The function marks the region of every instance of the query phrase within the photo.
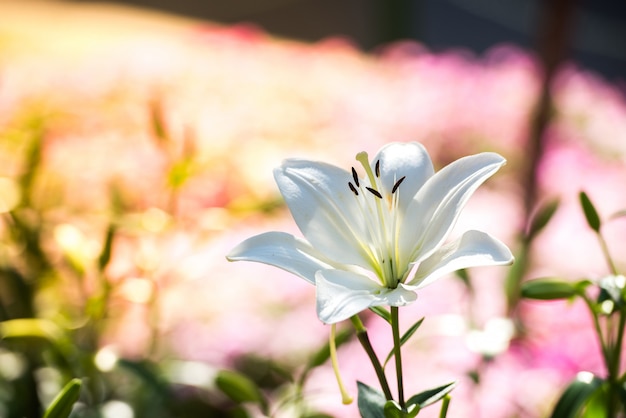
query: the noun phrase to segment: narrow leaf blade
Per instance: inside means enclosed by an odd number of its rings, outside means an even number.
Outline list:
[[[581,205],[586,218],[588,224],[593,231],[599,232],[601,226],[601,222],[599,216],[595,207],[585,192],[580,192],[579,196]]]
[[[422,318],[412,325],[403,335],[400,339],[400,346],[404,345],[411,337],[414,334],[424,321],[425,317],[422,317]],[[393,357],[394,353],[394,350],[392,349],[387,356],[384,362],[383,367],[385,367],[389,360]]]
[[[100,271],[104,271],[104,270],[109,263],[111,258],[113,242],[116,230],[114,225],[110,224],[107,230],[104,244],[100,254],[98,258],[98,267]]]
[[[58,395],[54,399],[45,412],[43,418],[67,418],[71,412],[74,404],[78,401],[82,384],[80,379],[75,378],[68,382]]]
[[[54,343],[60,340],[63,335],[62,330],[55,324],[51,321],[37,318],[18,318],[0,322],[0,338],[42,338]]]
[[[215,382],[218,388],[227,396],[236,403],[250,402],[259,404],[262,409],[266,409],[267,403],[261,392],[254,382],[246,376],[237,372],[228,370],[221,370],[216,377]]]
[[[319,349],[311,358],[307,366],[306,370],[312,369],[321,365],[325,363],[330,357],[330,351],[329,344],[327,341],[326,344]],[[350,341],[354,334],[351,329],[346,329],[338,332],[336,335],[335,341],[336,347],[339,347],[349,341]]]
[[[555,278],[543,278],[533,280],[523,283],[521,290],[521,293],[524,298],[540,300],[549,300],[568,299],[578,294],[578,287],[573,283]]]
[[[535,213],[530,221],[527,234],[527,239],[531,241],[542,231],[552,218],[558,208],[559,204],[559,199],[553,199],[542,205]]]
[[[391,315],[389,311],[384,308],[380,306],[376,306],[374,307],[370,307],[369,309],[376,314],[385,320],[386,322],[391,323]]]
[[[454,381],[447,384],[428,390],[424,391],[413,396],[407,401],[407,406],[415,405],[419,405],[420,409],[422,409],[425,407],[437,402],[451,392],[456,386],[458,382]]]
[[[361,382],[357,382],[358,392],[358,408],[362,418],[385,418],[384,410],[387,400],[383,394],[383,393]]]
[[[559,399],[552,413],[551,418],[575,418],[596,390],[601,387],[603,380],[588,372],[580,372],[565,390]]]

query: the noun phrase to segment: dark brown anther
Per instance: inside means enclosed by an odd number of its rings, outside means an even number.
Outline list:
[[[382,199],[382,195],[376,190],[370,187],[366,187],[366,189],[372,193],[372,194],[381,199]]]
[[[375,173],[377,178],[381,177],[380,176],[380,160],[377,160],[375,166]]]
[[[407,177],[405,176],[404,176],[398,180],[394,185],[392,188],[392,189],[391,193],[394,194],[400,185],[404,180]]]
[[[353,166],[352,168],[352,174],[354,181],[356,185],[356,187],[360,187],[358,176]]]
[[[351,182],[348,183],[348,184],[351,191],[357,196],[359,195],[358,191],[357,190]]]

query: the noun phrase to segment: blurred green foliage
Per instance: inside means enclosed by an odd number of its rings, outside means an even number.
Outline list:
[[[68,220],[49,215],[64,205],[62,195],[44,170],[43,153],[50,130],[50,116],[33,112],[0,133],[0,152],[11,154],[12,170],[1,173],[0,202],[0,416],[8,418],[55,417],[151,418],[182,417],[250,417],[253,411],[274,412],[288,405],[303,416],[327,417],[304,404],[302,389],[310,371],[327,360],[328,347],[312,348],[311,361],[304,369],[294,364],[279,364],[271,359],[245,355],[234,359],[232,369],[224,370],[220,366],[177,359],[153,350],[138,358],[123,358],[103,347],[102,335],[111,320],[112,299],[117,283],[106,276],[120,231],[126,226],[122,220],[132,212],[122,191],[114,185],[111,189],[108,209],[96,257],[83,257],[81,245],[66,248],[53,237],[55,230]],[[187,144],[180,158],[172,152],[166,130],[157,107],[152,113],[156,144],[168,157],[170,164],[165,190],[169,187],[168,212],[174,216],[178,191],[193,174],[193,148]],[[194,368],[205,377],[200,381],[188,382],[175,371],[183,368]],[[152,348],[157,346],[159,335],[154,330]],[[339,345],[350,339],[344,334]],[[156,296],[147,303],[156,305]]]

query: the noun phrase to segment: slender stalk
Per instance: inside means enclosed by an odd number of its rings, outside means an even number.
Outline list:
[[[602,251],[604,255],[612,275],[618,275],[618,271],[609,252],[607,243],[602,234],[598,233],[597,235],[601,246]]]
[[[448,394],[444,396],[442,400],[442,405],[440,413],[439,418],[446,418],[449,405],[451,398],[449,394]]]
[[[619,377],[621,362],[621,357],[622,349],[624,334],[624,329],[626,326],[626,312],[622,311],[620,313],[620,318],[617,333],[617,338],[616,343],[614,348],[615,352],[614,367],[614,376],[616,382]]]
[[[616,417],[619,407],[619,395],[621,356],[624,334],[624,329],[626,326],[626,312],[621,308],[617,328],[615,330],[615,324],[611,315],[607,319],[607,338],[605,359],[608,375],[608,379],[610,384],[609,391],[609,398],[607,408],[607,416],[610,418]],[[605,258],[611,272],[614,276],[619,274],[615,264],[611,256],[604,236],[598,231],[597,235]]]
[[[372,346],[366,329],[358,315],[351,316],[351,321],[356,330],[356,334],[359,341],[370,359],[375,371],[383,392],[387,400],[392,400],[393,398],[391,391],[382,366]]]
[[[595,328],[601,348],[602,353],[607,370],[610,374],[610,368],[612,363],[610,350],[606,343],[603,331],[598,318],[598,315],[594,309],[593,303],[585,293],[581,291],[581,296],[587,305],[591,313]]]
[[[346,389],[340,374],[337,356],[335,339],[336,337],[336,324],[331,324],[331,330],[329,340],[329,345],[330,355],[332,366],[338,385],[342,398],[342,403],[346,405],[350,404],[353,400]]]
[[[620,383],[619,370],[621,362],[621,347],[623,342],[624,328],[626,325],[626,316],[624,312],[620,312],[619,325],[615,342],[608,342],[614,331],[612,327],[608,327],[606,337],[604,334],[597,315],[593,307],[593,303],[584,292],[582,297],[588,306],[591,312],[596,332],[600,343],[603,356],[608,375],[609,387],[609,399],[607,407],[607,417],[612,418],[616,417],[619,400],[619,385]]]
[[[609,375],[610,389],[608,407],[608,417],[612,418],[618,416],[619,402],[620,378],[621,355],[624,333],[624,329],[626,326],[626,313],[622,309],[620,313],[616,339],[612,349],[611,365],[607,365]]]
[[[398,397],[398,403],[404,410],[405,406],[404,398],[403,377],[402,370],[401,349],[401,345],[399,329],[399,322],[398,307],[392,306],[390,311],[391,313],[391,323],[393,336],[394,348],[394,354],[395,360],[397,381]]]

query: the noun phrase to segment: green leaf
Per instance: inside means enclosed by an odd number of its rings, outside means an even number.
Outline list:
[[[609,382],[604,381],[591,395],[584,406],[584,411],[582,415],[585,418],[605,418],[607,415],[607,406],[610,401],[610,386]]]
[[[396,401],[392,400],[388,400],[385,404],[383,410],[385,418],[406,418],[406,415],[400,406]]]
[[[115,226],[112,224],[110,224],[107,231],[104,244],[98,259],[98,267],[100,271],[103,271],[108,264],[111,258],[112,245],[115,233]]]
[[[237,372],[228,370],[221,370],[216,377],[215,382],[217,386],[225,395],[238,404],[246,402],[250,402],[259,404],[264,412],[266,412],[268,405],[266,400],[259,389],[253,381],[246,376]]]
[[[527,235],[527,240],[532,241],[545,227],[549,222],[555,213],[558,208],[559,204],[559,199],[553,199],[542,205],[535,213],[530,220]]]
[[[455,271],[455,273],[456,277],[460,279],[462,283],[466,286],[467,289],[470,294],[474,293],[474,289],[468,272],[467,269],[462,269]]]
[[[603,380],[588,372],[580,372],[565,390],[559,399],[551,415],[551,418],[575,418],[597,389],[601,387]]]
[[[357,399],[358,408],[362,418],[385,418],[385,407],[387,400],[382,392],[375,389],[361,382],[357,382],[358,392],[358,401]]]
[[[404,334],[400,339],[400,346],[404,345],[411,337],[417,330],[421,325],[425,318],[423,316],[422,318],[412,325]],[[384,362],[383,367],[384,368],[388,362],[394,355],[394,349],[392,349],[387,356]]]
[[[385,404],[384,408],[384,412],[385,418],[413,418],[419,413],[420,409],[419,405],[412,405],[408,410],[403,408],[394,400],[388,400]]]
[[[601,222],[598,214],[594,206],[588,196],[585,192],[580,192],[579,196],[581,205],[586,218],[588,224],[593,231],[599,232],[601,226]]]
[[[414,405],[418,405],[422,409],[440,400],[452,391],[457,385],[457,381],[456,381],[428,390],[424,391],[413,396],[407,401],[407,407]]]
[[[555,278],[543,278],[539,279],[531,280],[522,284],[521,292],[522,296],[529,299],[546,300],[550,300],[567,299],[577,295],[579,291],[575,283],[570,282]]]
[[[0,325],[0,338],[41,338],[54,343],[58,342],[63,336],[63,332],[57,325],[50,321],[36,318],[22,318],[18,319],[13,319],[1,322]]]
[[[509,268],[506,276],[504,285],[508,310],[513,311],[518,304],[521,297],[521,283],[526,274],[529,256],[528,254],[529,250],[529,244],[524,242],[515,255],[515,263]]]
[[[43,418],[67,418],[71,412],[74,404],[78,401],[82,384],[80,379],[75,378],[68,382],[58,395],[54,399],[45,412]]]
[[[138,361],[121,358],[117,362],[117,366],[118,366],[125,371],[132,373],[133,375],[141,380],[144,387],[149,388],[155,392],[159,398],[166,400],[173,397],[167,382],[158,374],[158,370],[155,369],[155,364],[147,361]]]
[[[622,384],[619,386],[618,391],[619,398],[623,409],[626,410],[626,385],[623,381]]]
[[[374,307],[370,307],[369,309],[376,314],[382,318],[391,325],[391,315],[389,311],[384,308],[380,306],[376,306]]]

